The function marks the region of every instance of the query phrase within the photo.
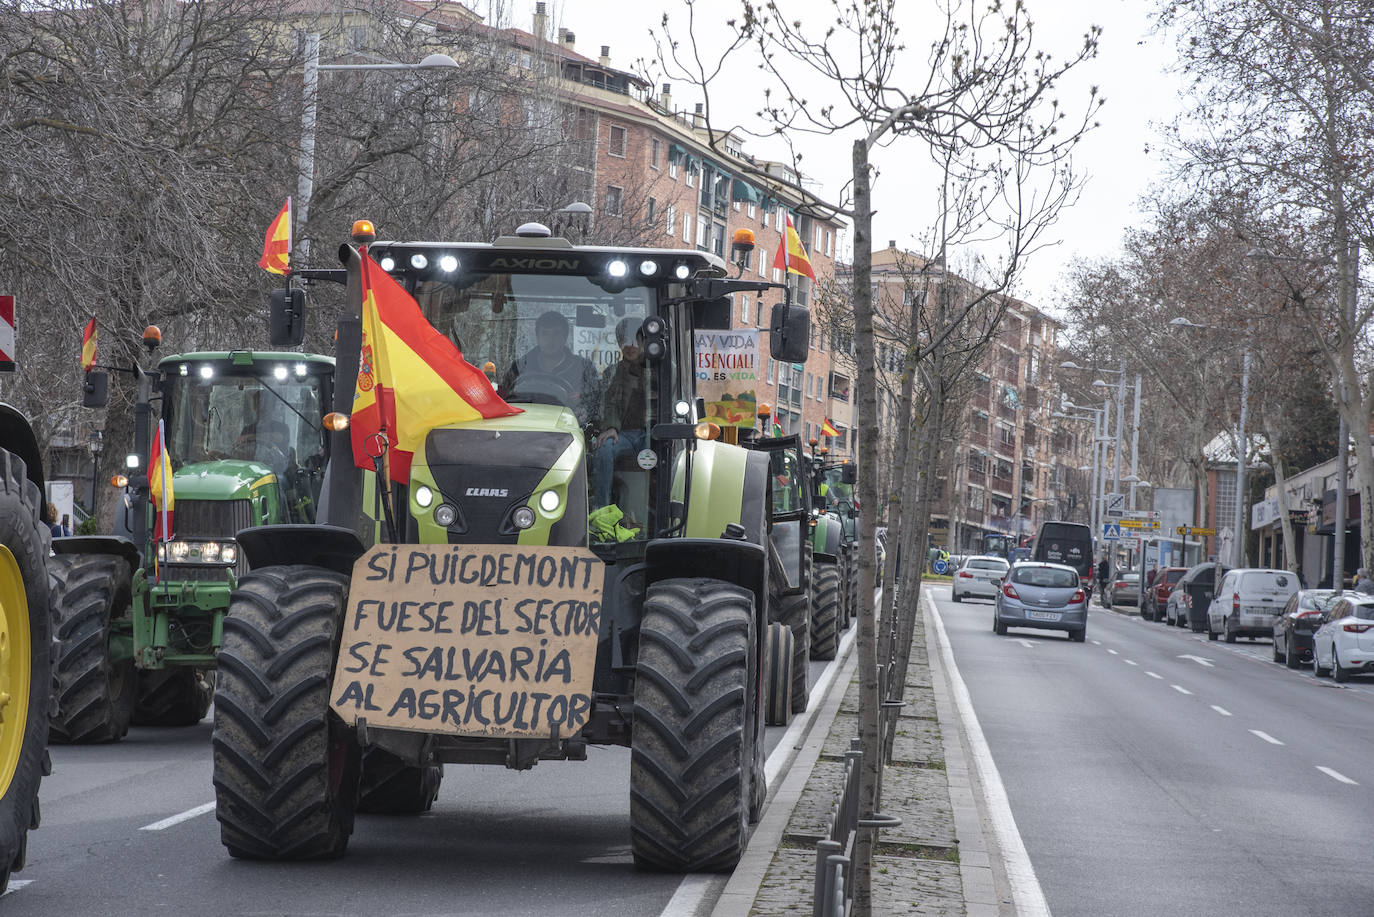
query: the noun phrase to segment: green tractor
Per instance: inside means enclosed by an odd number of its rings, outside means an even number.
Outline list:
[[[362,308],[394,280],[420,306],[429,336],[446,335],[473,366],[493,365],[500,393],[519,414],[426,424],[406,475],[398,475],[400,432],[358,434],[364,453],[350,458],[350,431],[336,429],[320,514],[313,524],[248,528],[237,539],[251,569],[240,578],[225,621],[215,697],[213,771],[222,842],[234,857],[281,860],[343,855],[358,812],[419,813],[432,806],[444,762],[529,769],[542,760],[585,760],[589,744],[629,747],[631,844],[637,866],[670,871],[728,870],[736,864],[765,800],[763,695],[773,513],[767,455],[722,442],[695,409],[695,328],[729,328],[730,293],[773,286],[728,279],[724,260],[700,251],[576,246],[534,223],[491,244],[373,242],[369,224],[359,222],[351,245],[340,248],[348,304],[338,323],[336,369],[362,395],[375,384],[378,351],[362,344]],[[806,309],[781,303],[773,307],[769,349],[776,360],[804,360],[810,322]],[[335,412],[351,414],[355,392],[340,385]],[[397,369],[393,389],[398,403],[407,397],[408,378]]]
[[[233,534],[249,526],[313,522],[330,445],[321,421],[334,396],[332,359],[300,353],[239,351],[178,354],[161,359],[154,368],[131,370],[138,380],[134,449],[125,462],[125,525],[133,535],[72,537],[55,540],[53,609],[63,652],[54,673],[59,705],[52,722],[52,740],[72,744],[119,741],[133,725],[184,727],[200,722],[211,703],[213,676],[232,590],[247,567]],[[154,540],[146,470],[156,431],[151,416],[159,401],[172,470],[172,529],[169,540]],[[105,379],[88,385],[88,406],[104,406]],[[150,328],[144,339],[151,354],[161,336]]]
[[[809,464],[816,508],[813,535],[813,552],[816,564],[815,611],[813,615],[812,658],[828,660],[834,658],[842,635],[856,616],[858,592],[857,544],[858,540],[857,513],[854,502],[855,466],[849,462],[827,462],[823,455],[817,455],[814,444]]]

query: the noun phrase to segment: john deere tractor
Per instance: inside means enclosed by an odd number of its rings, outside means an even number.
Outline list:
[[[237,351],[178,354],[161,359],[154,368],[128,370],[138,378],[134,449],[126,461],[125,520],[133,537],[91,536],[55,540],[53,609],[64,650],[55,672],[59,707],[52,724],[53,741],[71,743],[118,741],[131,725],[190,726],[202,720],[211,702],[212,678],[232,589],[247,568],[233,535],[242,527],[313,522],[329,448],[321,420],[333,397],[331,359],[302,353]],[[152,415],[159,404],[173,475],[169,538],[155,540],[146,470],[157,429]],[[88,379],[88,406],[102,406],[105,381]],[[153,327],[144,335],[150,354],[161,338]]]
[[[857,528],[852,510],[852,495],[855,478],[853,463],[828,463],[823,454],[818,454],[812,441],[812,455],[808,460],[809,482],[813,490],[815,507],[812,540],[814,562],[811,654],[813,659],[834,660],[841,636],[855,613],[858,573],[854,546],[857,542]]]
[[[694,329],[729,327],[730,293],[770,286],[727,279],[726,262],[706,252],[575,246],[534,223],[492,244],[375,242],[365,221],[340,251],[349,304],[338,325],[336,360],[341,384],[330,426],[336,431],[321,514],[314,524],[251,528],[237,535],[251,570],[240,578],[226,617],[215,698],[214,781],[222,840],[232,856],[275,860],[340,856],[346,849],[358,810],[414,814],[431,807],[445,761],[523,769],[543,760],[584,760],[591,744],[631,749],[629,797],[633,856],[640,867],[680,871],[729,869],[736,863],[763,805],[763,636],[769,620],[769,457],[722,442],[695,408]],[[461,406],[491,392],[433,354],[433,334],[446,335],[475,367],[492,363],[500,394],[517,413],[476,419]],[[775,359],[804,359],[808,334],[807,310],[781,303],[773,308],[770,348]],[[401,317],[383,349],[360,333],[363,302],[396,305],[403,297],[419,304],[427,330]],[[349,454],[355,390],[361,405],[388,379],[397,426],[359,432],[360,452]],[[449,379],[451,415],[418,431],[400,425],[435,409],[434,378]]]

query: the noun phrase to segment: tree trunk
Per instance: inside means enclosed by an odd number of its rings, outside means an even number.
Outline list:
[[[1286,490],[1286,471],[1277,446],[1279,440],[1272,423],[1266,418],[1265,432],[1269,442],[1271,458],[1276,482],[1278,511],[1280,520],[1284,550],[1284,569],[1296,571],[1297,563],[1293,524],[1290,518]]]
[[[879,446],[876,394],[876,378],[871,287],[871,192],[867,140],[855,140],[852,152],[854,191],[854,286],[856,379],[860,518],[859,560],[859,615],[856,652],[860,686],[860,735],[863,764],[860,776],[859,818],[869,818],[878,810],[881,769],[876,644],[876,622],[874,613],[876,516],[879,510],[876,471]],[[855,881],[854,910],[855,917],[870,917],[872,910],[872,859],[877,829],[860,828],[856,839],[854,871]]]

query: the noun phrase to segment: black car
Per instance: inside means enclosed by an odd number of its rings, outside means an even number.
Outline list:
[[[1175,586],[1175,590],[1181,592],[1183,606],[1186,610],[1187,623],[1193,632],[1200,633],[1206,630],[1208,609],[1213,597],[1215,586],[1230,568],[1219,562],[1208,561],[1194,566],[1187,571]]]
[[[1276,618],[1273,629],[1273,662],[1284,662],[1288,668],[1294,669],[1311,664],[1313,651],[1313,634],[1322,625],[1322,616],[1341,595],[1334,590],[1305,589],[1294,593],[1289,599],[1282,613]]]

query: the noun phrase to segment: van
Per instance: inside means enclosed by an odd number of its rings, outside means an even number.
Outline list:
[[[1228,643],[1233,643],[1240,636],[1272,638],[1275,620],[1281,615],[1288,600],[1300,587],[1296,575],[1284,570],[1260,568],[1240,568],[1227,571],[1216,591],[1208,608],[1207,627],[1209,640],[1214,640],[1223,635]]]
[[[1077,571],[1085,588],[1091,594],[1094,576],[1092,532],[1088,525],[1076,523],[1050,521],[1042,524],[1032,547],[1031,559],[1036,562],[1062,564],[1072,567]]]

